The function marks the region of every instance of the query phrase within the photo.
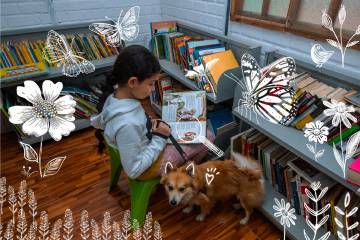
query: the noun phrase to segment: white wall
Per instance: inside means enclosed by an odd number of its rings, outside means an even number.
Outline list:
[[[122,9],[123,10],[122,17],[130,7],[137,5],[141,7],[140,14],[140,32],[136,42],[143,43],[145,35],[148,39],[150,32],[150,21],[161,21],[161,13],[160,0],[1,0],[1,31],[27,28],[32,27],[41,27],[86,22],[86,23],[106,20],[104,16],[108,16],[116,21]]]

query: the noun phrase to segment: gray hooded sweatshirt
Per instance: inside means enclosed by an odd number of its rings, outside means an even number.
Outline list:
[[[130,178],[136,178],[149,168],[158,157],[160,153],[164,148],[167,140],[154,134],[151,140],[146,137],[147,131],[146,125],[147,119],[143,108],[138,100],[132,99],[118,99],[111,95],[110,95],[104,104],[102,112],[91,118],[91,124],[96,128],[104,130],[104,137],[108,143],[119,150],[121,159],[121,163],[125,171]]]

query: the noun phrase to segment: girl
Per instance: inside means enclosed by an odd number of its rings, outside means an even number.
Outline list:
[[[100,113],[91,119],[92,125],[96,128],[104,130],[104,135],[108,143],[113,146],[119,149],[122,167],[130,178],[147,179],[159,176],[166,161],[171,161],[173,165],[181,166],[184,162],[181,157],[176,151],[173,145],[166,146],[167,138],[171,135],[171,130],[168,125],[162,122],[155,124],[154,120],[151,121],[142,107],[140,101],[150,96],[155,81],[159,80],[161,67],[156,57],[147,49],[140,45],[132,45],[123,49],[120,53],[114,65],[111,76],[107,78],[106,83],[103,89],[103,95],[100,99],[99,110]],[[204,157],[207,152],[205,146],[193,145],[193,146],[182,147],[187,154],[191,158],[197,155],[199,159]],[[99,139],[99,146],[103,145],[102,134],[96,134]],[[113,89],[116,84],[117,88]]]

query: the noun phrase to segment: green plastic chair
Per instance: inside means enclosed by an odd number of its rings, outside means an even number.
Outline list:
[[[156,185],[160,183],[160,177],[148,180],[138,180],[129,178],[129,185],[131,201],[131,224],[135,218],[139,223],[141,227],[144,223],[146,214],[150,198],[151,195]],[[110,158],[111,170],[110,175],[110,179],[109,192],[113,191],[113,187],[117,184],[121,171],[122,167],[120,159],[120,155],[118,149],[113,147],[107,143],[107,146]]]

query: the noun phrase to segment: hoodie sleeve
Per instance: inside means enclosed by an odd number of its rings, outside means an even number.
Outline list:
[[[166,139],[159,136],[154,135],[149,143],[143,145],[141,137],[142,133],[141,127],[136,125],[130,125],[130,124],[121,128],[116,134],[116,143],[120,153],[121,161],[123,167],[125,171],[130,178],[136,178],[141,175],[144,171],[148,169],[157,158],[166,145]]]

